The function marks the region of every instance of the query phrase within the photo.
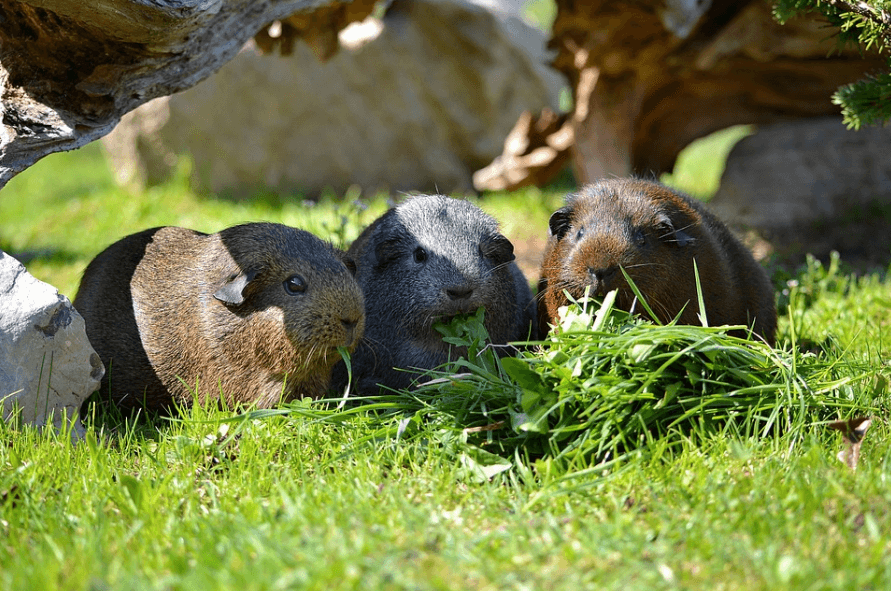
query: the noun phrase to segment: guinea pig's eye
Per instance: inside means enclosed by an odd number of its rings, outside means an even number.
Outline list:
[[[585,229],[584,227],[580,227],[577,231],[575,238],[577,241],[582,239],[585,235]]]
[[[428,255],[425,249],[421,247],[417,247],[414,251],[414,260],[418,263],[422,263],[426,261],[428,257]]]
[[[283,283],[285,289],[288,294],[293,295],[304,293],[307,287],[307,284],[303,277],[299,275],[293,275],[285,280]]]
[[[641,228],[634,231],[633,239],[638,246],[644,246],[647,241],[645,232]]]

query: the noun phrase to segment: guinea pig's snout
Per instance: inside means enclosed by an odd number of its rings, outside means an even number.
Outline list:
[[[587,269],[588,275],[592,289],[592,295],[604,295],[615,287],[618,267],[613,266],[602,268],[594,268],[589,266]]]
[[[357,339],[357,328],[359,321],[357,318],[351,318],[345,317],[341,319],[341,323],[344,329],[345,335],[344,341],[346,345],[352,345]]]

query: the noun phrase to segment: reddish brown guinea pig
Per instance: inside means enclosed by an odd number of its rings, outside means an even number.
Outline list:
[[[642,311],[622,272],[626,272],[640,291],[660,322],[666,323],[679,316],[679,324],[701,325],[694,266],[698,269],[707,320],[710,325],[745,325],[770,344],[774,343],[777,319],[773,287],[765,271],[726,226],[700,203],[657,182],[631,178],[602,180],[586,186],[566,198],[566,205],[552,214],[549,221],[549,237],[539,279],[538,310],[540,335],[548,334],[549,324],[557,323],[557,309],[568,303],[565,291],[578,300],[589,286],[592,296],[600,296],[617,289],[617,306],[628,311]]]

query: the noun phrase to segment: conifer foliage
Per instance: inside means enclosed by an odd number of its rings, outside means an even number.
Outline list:
[[[778,0],[774,6],[774,13],[779,22],[783,23],[799,14],[818,13],[825,17],[832,28],[837,29],[838,46],[857,45],[861,51],[877,51],[888,56],[888,70],[871,74],[856,82],[841,87],[832,97],[833,102],[841,107],[845,124],[850,128],[858,129],[862,126],[882,124],[891,119],[891,0],[866,0],[849,2],[840,0]]]

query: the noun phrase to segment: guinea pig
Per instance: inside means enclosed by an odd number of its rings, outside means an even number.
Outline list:
[[[513,244],[499,232],[494,219],[469,202],[437,195],[418,195],[389,210],[365,229],[347,251],[357,264],[356,278],[364,293],[366,309],[366,334],[352,358],[354,381],[360,393],[376,395],[381,385],[395,389],[408,388],[419,373],[466,354],[466,350],[450,346],[434,328],[434,323],[485,308],[484,323],[494,345],[535,337],[535,310],[530,285],[514,261]],[[346,381],[342,368],[337,367],[335,382],[342,386]]]
[[[158,227],[125,237],[104,250],[86,268],[74,305],[85,318],[88,337],[108,369],[102,387],[120,407],[170,411],[175,404],[189,406],[196,391],[198,401],[218,400],[226,404],[253,404],[262,409],[298,397],[317,397],[327,393],[333,364],[341,359],[337,346],[354,350],[364,330],[364,306],[362,292],[354,278],[355,266],[346,255],[308,232],[274,223],[250,223],[207,234],[179,227]]]
[[[578,193],[568,195],[565,206],[552,213],[538,288],[540,335],[546,335],[550,324],[557,324],[559,307],[568,303],[565,291],[578,300],[589,287],[591,296],[602,296],[617,289],[617,307],[629,311],[643,312],[623,275],[622,269],[629,275],[660,322],[667,323],[679,315],[679,324],[701,325],[694,265],[698,270],[707,320],[710,325],[746,325],[771,345],[774,341],[777,319],[773,287],[766,273],[740,241],[701,203],[654,181],[627,178],[602,180],[583,187]]]

